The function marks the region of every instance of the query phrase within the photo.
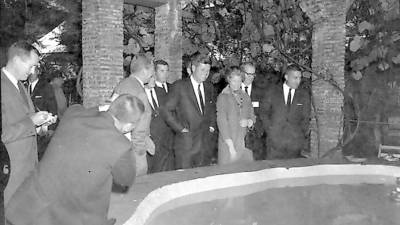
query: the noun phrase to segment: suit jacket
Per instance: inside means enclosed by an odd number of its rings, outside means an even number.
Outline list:
[[[1,138],[7,149],[10,159],[10,165],[11,171],[9,180],[6,188],[4,192],[4,201],[6,205],[11,196],[28,175],[34,168],[38,160],[37,152],[36,129],[30,117],[35,111],[32,103],[26,90],[22,90],[28,100],[28,105],[24,100],[19,91],[1,70],[1,98],[2,120],[2,133]]]
[[[174,155],[172,147],[173,147],[173,137],[174,137],[172,129],[168,125],[160,114],[160,107],[164,107],[167,99],[167,94],[163,88],[155,86],[154,89],[158,100],[159,106],[156,110],[152,110],[152,118],[150,126],[151,139],[152,139],[155,145],[155,154],[152,156],[148,155],[149,169],[150,173],[170,170],[174,170]],[[170,90],[170,86],[168,83],[168,90]]]
[[[251,101],[256,105],[253,105],[254,113],[256,117],[256,121],[254,125],[254,130],[258,136],[262,136],[263,135],[265,131],[261,120],[261,111],[260,109],[261,103],[265,95],[265,94],[267,87],[266,81],[264,78],[262,81],[258,80],[255,80],[252,85],[252,90],[250,94],[250,97]]]
[[[204,145],[209,143],[201,143],[199,148],[193,149],[194,139],[197,141],[204,142],[203,135],[212,127],[216,128],[216,111],[214,90],[212,85],[207,82],[203,82],[205,101],[204,114],[202,114],[197,102],[196,96],[191,82],[190,77],[174,82],[168,94],[168,98],[165,106],[161,108],[161,113],[168,124],[178,135],[175,135],[174,148],[176,152],[186,152],[191,151],[195,152],[204,148],[209,148]],[[185,128],[189,129],[189,133],[184,135],[185,139],[182,135],[181,131]],[[203,149],[202,151],[207,151],[207,149]]]
[[[147,174],[147,166],[146,151],[153,152],[154,154],[154,145],[150,146],[147,144],[150,139],[150,127],[152,111],[151,105],[149,104],[146,93],[144,89],[139,82],[133,75],[122,80],[117,86],[114,90],[114,93],[119,94],[129,94],[138,98],[142,101],[145,107],[145,111],[142,115],[134,130],[131,133],[131,139],[133,146],[134,151],[136,155],[137,164],[137,175]]]
[[[36,111],[47,111],[53,114],[53,115],[57,115],[57,104],[53,88],[47,81],[43,79],[39,79],[34,89],[31,94],[31,98],[33,103],[36,108]]]
[[[310,97],[309,92],[305,89],[300,88],[296,89],[289,112],[284,101],[283,84],[279,84],[277,85],[272,85],[267,91],[261,105],[261,117],[264,127],[267,132],[269,138],[272,142],[272,144],[280,142],[289,142],[294,145],[298,145],[300,149],[306,149],[307,145],[307,133],[309,125],[310,111],[311,108],[310,103]]]
[[[167,122],[172,128],[176,132],[180,133],[182,129],[187,128],[191,132],[197,132],[201,128],[216,127],[216,120],[215,97],[213,87],[210,83],[203,82],[205,99],[204,116],[201,112],[201,110],[198,105],[196,97],[190,78],[186,78],[175,82],[171,87],[165,107],[162,108],[162,112]]]
[[[131,144],[127,138],[115,128],[113,119],[108,112],[99,112],[95,109],[85,109],[80,105],[74,105],[67,110],[57,129],[39,166],[20,187],[12,198],[6,210],[6,218],[13,224],[28,225],[103,225],[107,224],[107,219],[111,190],[113,181],[118,184],[127,186],[131,185],[135,177],[135,163],[131,153]]]
[[[159,108],[155,110],[154,111],[152,107],[152,117],[150,127],[150,131],[152,139],[156,145],[163,145],[170,146],[172,142],[172,131],[171,129],[165,121],[160,115],[160,107],[161,107],[165,106],[167,98],[167,94],[164,89],[156,86],[154,89],[156,93],[159,105]],[[168,90],[170,90],[170,85],[168,85]],[[156,153],[157,155],[157,150]]]

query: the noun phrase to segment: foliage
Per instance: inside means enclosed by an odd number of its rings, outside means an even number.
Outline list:
[[[185,55],[190,55],[196,52],[211,53],[213,57],[214,66],[222,68],[232,65],[237,65],[241,62],[246,61],[255,61],[261,71],[280,71],[289,63],[287,58],[280,53],[284,53],[301,63],[308,66],[311,66],[311,49],[312,25],[310,20],[301,9],[297,0],[292,1],[286,0],[277,1],[273,0],[247,0],[243,1],[235,0],[216,0],[212,1],[206,0],[188,1],[183,7],[183,51]]]
[[[400,55],[400,33],[399,0],[355,0],[348,12],[346,26],[347,30],[346,51],[346,90],[353,98],[355,102],[351,103],[346,99],[347,104],[345,106],[347,111],[345,129],[348,132],[354,128],[354,121],[361,121],[360,132],[356,135],[354,140],[349,147],[356,149],[364,149],[362,155],[374,155],[380,140],[379,136],[382,126],[377,125],[375,121],[387,121],[387,117],[394,111],[398,110],[400,105],[397,101],[398,91],[398,85],[392,85],[399,81],[400,67],[399,61]],[[359,105],[359,109],[357,110],[351,108],[354,103]],[[356,117],[354,111],[360,111]],[[353,122],[349,121],[353,118]]]
[[[134,56],[140,52],[145,53],[151,58],[154,56],[154,43],[155,21],[155,9],[141,6],[126,4],[124,4],[123,18],[124,28],[124,49],[123,53],[124,61],[124,67],[125,73],[129,73],[129,66]]]

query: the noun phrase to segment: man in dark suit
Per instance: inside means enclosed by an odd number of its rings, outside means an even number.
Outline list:
[[[267,155],[268,159],[284,159],[301,157],[304,153],[309,151],[307,138],[310,118],[310,97],[309,93],[306,89],[298,88],[300,83],[302,74],[300,70],[294,66],[289,66],[286,71],[285,76],[285,82],[282,84],[274,85],[266,91],[265,96],[261,104],[261,117],[264,127],[267,132],[267,138],[268,150]]]
[[[210,59],[206,56],[199,54],[195,54],[191,59],[189,70],[191,74],[189,78],[177,81],[173,85],[170,91],[165,107],[162,108],[161,113],[167,122],[176,134],[174,140],[175,164],[176,169],[181,168],[190,168],[199,166],[210,165],[207,155],[210,147],[210,140],[215,130],[216,122],[216,115],[214,91],[211,84],[204,82],[208,78],[210,67]]]
[[[39,68],[35,68],[34,72],[29,75],[27,84],[28,92],[35,107],[35,112],[42,111],[47,111],[53,115],[57,115],[57,103],[55,97],[54,90],[50,84],[45,78],[41,77],[39,78],[40,71]],[[43,127],[39,134],[37,138],[38,150],[38,159],[41,159],[45,151],[53,133],[56,127],[56,123],[48,127]]]
[[[266,136],[265,131],[260,118],[260,104],[264,96],[266,89],[266,84],[265,80],[266,79],[262,80],[256,76],[256,68],[252,63],[248,62],[249,63],[244,63],[240,66],[241,70],[245,75],[245,79],[241,85],[241,89],[247,93],[251,97],[252,104],[256,118],[256,122],[253,127],[247,134],[245,140],[246,147],[252,150],[253,154],[254,160],[266,160],[266,146],[265,142],[266,140]],[[256,79],[256,82],[253,81]]]
[[[155,155],[147,154],[148,166],[148,172],[151,173],[172,170],[174,170],[174,154],[172,146],[173,142],[173,132],[159,113],[159,108],[164,106],[166,102],[166,97],[170,86],[167,82],[169,66],[167,62],[163,60],[157,60],[154,62],[155,70],[155,82],[150,82],[148,88],[146,88],[146,93],[150,104],[152,108],[152,116],[150,126],[150,131],[151,137],[155,145]]]
[[[18,41],[10,46],[7,53],[7,65],[1,69],[1,82],[2,126],[2,133],[1,138],[7,149],[10,159],[10,177],[6,188],[4,192],[4,198],[5,206],[18,187],[30,173],[34,168],[38,161],[36,134],[36,128],[40,128],[41,124],[50,124],[49,120],[50,114],[46,111],[35,112],[33,104],[26,90],[21,81],[24,81],[37,65],[39,61],[39,52],[32,45],[25,41]]]
[[[123,134],[129,132],[134,129],[140,117],[144,111],[144,105],[138,98],[127,94],[122,94],[113,101],[107,111],[101,113],[95,108],[86,109],[80,105],[75,105],[68,108],[53,137],[43,158],[38,167],[24,182],[12,197],[6,210],[6,218],[10,224],[17,225],[106,225],[113,224],[115,220],[108,220],[107,216],[108,212],[111,190],[113,182],[120,185],[129,187],[133,183],[135,176],[135,160],[132,152],[132,144]]]

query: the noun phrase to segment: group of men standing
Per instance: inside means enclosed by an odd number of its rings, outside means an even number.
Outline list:
[[[209,75],[211,63],[207,56],[199,54],[193,56],[187,69],[190,76],[167,85],[168,63],[162,60],[152,61],[142,54],[137,55],[130,65],[131,74],[116,86],[110,100],[112,104],[103,112],[97,108],[85,109],[81,106],[70,107],[65,113],[41,161],[38,166],[36,136],[38,129],[55,123],[50,112],[35,110],[27,92],[21,83],[34,70],[39,60],[39,54],[35,48],[25,42],[17,42],[9,48],[7,65],[1,70],[2,112],[2,139],[10,156],[11,166],[11,175],[5,193],[6,214],[9,224],[19,225],[30,224],[113,224],[115,220],[108,220],[107,213],[112,182],[125,186],[132,184],[135,176],[153,172],[210,165],[216,132],[218,128],[216,124],[216,92],[212,84],[206,81]],[[256,76],[255,66],[250,63],[241,64],[241,71],[246,74],[241,88],[250,96],[257,120],[246,139],[246,146],[254,151],[255,159],[280,159],[301,157],[308,148],[307,143],[310,106],[310,97],[308,91],[299,87],[302,73],[295,67],[288,67],[284,76],[286,82],[262,88],[254,81]]]

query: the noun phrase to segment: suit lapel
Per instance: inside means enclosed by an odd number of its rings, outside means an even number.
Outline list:
[[[14,93],[13,95],[17,96],[16,99],[18,99],[19,103],[16,104],[23,105],[26,109],[28,111],[34,111],[33,103],[32,102],[28,96],[29,96],[25,89],[21,91],[27,96],[28,100],[28,105],[25,101],[19,90],[13,84],[3,72],[2,70],[1,72],[1,79],[4,83],[10,90],[10,91]]]
[[[186,89],[188,93],[188,96],[191,100],[194,105],[195,109],[196,107],[198,112],[201,116],[201,108],[200,110],[199,106],[194,89],[191,81],[190,78],[188,78],[186,84]]]

